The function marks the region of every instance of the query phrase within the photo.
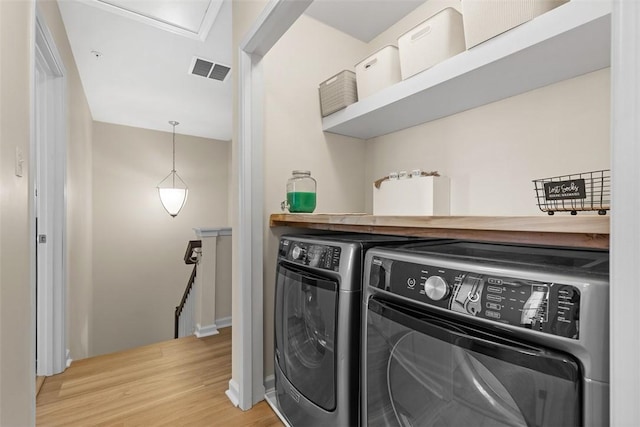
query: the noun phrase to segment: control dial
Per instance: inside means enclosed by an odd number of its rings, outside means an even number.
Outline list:
[[[440,276],[430,276],[426,281],[424,285],[425,292],[428,297],[432,300],[437,301],[441,300],[445,298],[449,295],[450,288],[446,281]]]
[[[299,246],[295,246],[291,251],[291,255],[294,260],[304,260],[304,259],[306,255],[306,249]]]

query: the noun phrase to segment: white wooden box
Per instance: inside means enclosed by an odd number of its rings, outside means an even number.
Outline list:
[[[441,176],[426,176],[382,181],[378,189],[373,184],[373,215],[412,216],[444,216],[450,214],[449,178]]]
[[[398,48],[392,45],[388,45],[379,50],[359,63],[355,66],[358,97],[360,100],[389,86],[401,81],[401,77]]]
[[[468,49],[504,32],[567,2],[569,0],[462,0],[461,6],[464,18],[464,31],[467,50]]]
[[[403,80],[429,68],[448,58],[465,51],[465,42],[462,15],[453,8],[449,7],[442,10],[401,36],[398,41],[401,75]]]

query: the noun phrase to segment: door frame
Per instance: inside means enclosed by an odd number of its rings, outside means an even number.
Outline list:
[[[226,393],[232,403],[244,410],[250,409],[254,404],[264,399],[265,392],[263,370],[264,359],[263,342],[263,262],[264,208],[263,129],[264,121],[263,102],[264,82],[262,70],[262,58],[301,15],[314,0],[270,0],[240,44],[238,50],[238,76],[239,116],[237,133],[238,137],[238,217],[237,221],[238,237],[237,263],[233,272],[237,285],[233,287],[232,310],[233,323],[232,334],[232,376]]]
[[[34,71],[34,88],[32,112],[34,127],[34,136],[31,142],[30,163],[35,166],[30,169],[30,188],[32,200],[31,216],[32,274],[34,281],[37,298],[35,309],[36,313],[35,332],[37,347],[36,376],[49,376],[62,372],[68,366],[66,340],[66,281],[67,275],[66,212],[66,121],[67,114],[66,97],[66,70],[53,38],[40,11],[36,7],[33,67]],[[37,185],[40,177],[47,188],[48,198],[38,213]],[[46,243],[37,243],[36,215],[40,217],[45,224]],[[41,85],[35,77],[40,67],[47,77],[45,84]],[[35,254],[47,261],[47,268],[40,267]],[[38,135],[47,135],[45,140]],[[44,114],[45,120],[38,120]]]
[[[637,361],[637,356],[640,351],[640,319],[632,314],[637,311],[636,303],[640,298],[640,288],[637,281],[640,276],[640,223],[638,216],[640,205],[640,192],[637,187],[640,180],[640,126],[637,119],[640,115],[640,3],[636,0],[619,0],[612,3],[611,112],[611,186],[612,196],[610,248],[611,252],[610,295],[609,313],[610,317],[610,420],[612,426],[636,425],[640,416],[640,365]]]

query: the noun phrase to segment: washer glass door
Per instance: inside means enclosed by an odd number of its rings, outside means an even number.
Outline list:
[[[371,299],[368,304],[366,334],[366,414],[368,425],[411,426],[575,426],[581,425],[581,382],[578,364],[568,355],[515,342],[481,330],[386,302]]]
[[[336,408],[335,375],[335,324],[337,308],[338,284],[335,280],[320,276],[280,263],[277,272],[275,318],[275,360],[288,380],[299,392],[312,402],[330,412]]]

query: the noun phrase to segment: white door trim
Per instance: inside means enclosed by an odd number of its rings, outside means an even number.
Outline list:
[[[37,284],[37,328],[36,337],[38,352],[36,374],[48,376],[64,371],[67,364],[66,339],[66,138],[66,82],[64,65],[55,45],[54,40],[40,12],[36,8],[35,42],[34,57],[35,74],[46,76],[44,81],[37,78],[34,84],[34,99],[33,112],[35,131],[35,137],[32,141],[31,162],[35,166],[30,169],[33,201],[32,206],[32,221],[35,225],[35,216],[39,216],[40,229],[37,233],[46,234],[46,243],[37,243],[35,234],[32,241],[34,258],[38,246],[38,261],[33,260],[34,277],[39,276]],[[36,193],[38,182],[46,199],[38,200]]]
[[[611,99],[612,107],[611,134],[612,156],[611,260],[610,315],[610,379],[611,383],[610,406],[610,426],[626,426],[637,425],[640,417],[640,365],[637,360],[640,349],[640,320],[637,315],[637,303],[640,299],[640,287],[637,282],[640,275],[640,196],[640,124],[638,120],[640,112],[640,4],[637,0],[619,0],[613,2],[612,19],[612,61],[611,76],[612,86]]]
[[[239,46],[239,106],[238,151],[239,196],[238,257],[237,267],[234,273],[238,279],[237,295],[233,298],[234,312],[241,315],[233,318],[232,378],[226,394],[234,404],[246,411],[265,397],[263,370],[264,359],[263,344],[263,237],[264,233],[263,172],[263,97],[264,84],[261,61],[263,57],[308,7],[312,0],[272,0],[267,5]]]

